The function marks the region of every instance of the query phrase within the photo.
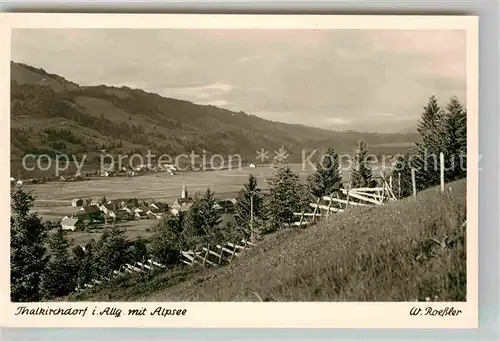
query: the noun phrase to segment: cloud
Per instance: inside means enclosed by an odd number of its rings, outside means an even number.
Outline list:
[[[330,129],[345,127],[356,130],[390,132],[406,129],[414,125],[429,97],[435,94],[443,105],[455,94],[465,103],[465,34],[461,31],[396,30],[392,31],[346,30],[203,30],[43,29],[15,29],[12,35],[12,58],[56,73],[83,85],[98,84],[137,87],[166,96],[243,111],[271,120],[309,125]]]
[[[325,121],[327,122],[340,125],[347,125],[351,123],[349,120],[341,118],[333,117],[335,118],[330,118]]]

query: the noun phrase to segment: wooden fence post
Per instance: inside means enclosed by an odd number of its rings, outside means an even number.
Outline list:
[[[303,209],[302,212],[299,224],[299,228],[303,226],[302,225],[304,219],[304,215],[305,213]]]
[[[327,211],[326,215],[326,219],[328,222],[329,218],[330,210],[333,200],[330,199],[333,199],[333,193],[331,193],[330,196],[330,198]]]
[[[441,190],[443,193],[445,188],[444,177],[444,154],[442,151],[440,154],[440,178]]]
[[[401,172],[398,172],[398,198],[401,198]]]
[[[205,256],[203,260],[202,266],[204,267],[207,259],[208,257],[209,250],[209,246],[207,243],[207,250],[205,254]]]
[[[380,202],[382,204],[384,203],[385,195],[385,191],[386,185],[385,180],[383,177],[382,191],[379,191],[381,195]]]
[[[233,244],[233,251],[230,259],[230,263],[233,259],[236,251],[236,249],[235,245],[237,244]]]
[[[314,222],[316,217],[316,213],[321,211],[319,211],[319,205],[321,200],[321,196],[320,198],[318,198],[316,202],[316,206],[313,212],[312,222]]]
[[[220,251],[218,263],[219,265],[221,263],[223,251],[221,249]]]
[[[349,198],[350,200],[349,192],[349,188],[346,192],[347,197],[346,202],[346,207],[345,211],[347,211],[349,208]]]
[[[413,196],[416,196],[416,183],[415,170],[413,167],[411,170],[412,178],[413,194]]]

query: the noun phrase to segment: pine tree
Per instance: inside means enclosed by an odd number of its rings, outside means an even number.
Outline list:
[[[50,255],[44,275],[41,282],[41,289],[43,297],[47,299],[64,296],[72,292],[75,288],[76,284],[77,270],[73,261],[69,256],[69,244],[64,235],[64,233],[61,227],[58,227],[49,238],[49,245]]]
[[[95,265],[94,250],[95,247],[93,243],[88,243],[85,247],[83,257],[78,257],[77,259],[79,262],[77,278],[77,286],[81,288],[86,284],[90,283],[96,276],[97,270]]]
[[[252,229],[257,228],[256,223],[264,218],[265,211],[263,196],[261,190],[257,184],[257,179],[252,175],[250,175],[247,182],[244,184],[244,188],[239,193],[235,207],[235,214],[234,219],[237,227],[245,232],[247,238],[252,234]]]
[[[340,190],[342,187],[342,176],[339,164],[338,155],[333,148],[329,148],[324,154],[321,159],[321,161],[316,164],[316,171],[308,179],[309,185],[311,192],[316,199],[326,195],[330,195],[335,192]]]
[[[467,141],[467,128],[466,111],[456,97],[452,97],[446,108],[446,111],[442,120],[442,125],[441,129],[443,138],[443,146],[442,150],[445,157],[445,177],[447,181],[452,181],[466,176],[466,163]]]
[[[148,257],[148,251],[146,241],[140,236],[133,242],[132,247],[132,254],[134,258],[137,261],[141,261],[142,263],[142,260]]]
[[[44,245],[44,239],[46,235],[46,230],[40,219],[36,213],[31,212],[35,198],[29,193],[24,192],[20,187],[15,189],[11,196],[11,205],[12,209],[11,222],[11,240],[10,245],[11,249],[10,253],[11,271],[11,300],[14,302],[35,302],[41,299],[40,285],[41,277],[44,272],[46,263],[46,249]]]
[[[166,265],[173,265],[178,263],[180,259],[179,254],[182,248],[182,236],[180,223],[178,219],[171,219],[160,222],[157,227],[155,232],[151,239],[151,252],[153,257],[158,261]]]
[[[438,184],[440,180],[439,173],[439,155],[443,148],[442,134],[442,130],[441,126],[444,113],[440,107],[435,96],[430,96],[427,106],[425,106],[419,122],[417,126],[417,130],[419,137],[415,143],[416,147],[413,153],[415,157],[412,165],[416,170],[417,186],[419,190]]]
[[[222,231],[219,227],[221,220],[221,212],[216,206],[217,203],[214,197],[214,193],[209,187],[201,199],[196,199],[189,211],[186,220],[186,227],[184,230],[184,235],[190,246],[196,248],[207,243],[220,241]]]
[[[124,235],[125,231],[117,225],[114,224],[109,227],[105,227],[97,245],[97,249],[95,255],[95,259],[98,272],[102,275],[109,276],[113,271],[118,269],[128,261],[130,257],[128,243]]]
[[[353,163],[351,168],[350,177],[350,181],[352,188],[376,187],[376,182],[373,177],[372,172],[371,166],[368,161],[367,157],[368,151],[366,142],[362,138],[358,143],[353,159]]]
[[[303,188],[299,181],[298,176],[288,167],[281,167],[276,172],[270,182],[269,187],[269,193],[267,197],[266,209],[267,223],[268,223],[266,232],[272,232],[282,228],[293,221],[293,213],[298,212],[301,208],[301,193],[303,193]]]

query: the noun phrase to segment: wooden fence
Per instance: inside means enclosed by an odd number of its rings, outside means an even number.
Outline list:
[[[166,266],[155,261],[151,259],[148,259],[143,262],[135,262],[131,264],[127,263],[123,265],[117,270],[113,270],[112,274],[114,278],[120,277],[132,273],[139,273],[161,268],[166,268]],[[86,283],[83,288],[76,288],[75,291],[81,291],[86,288],[93,288],[101,284],[105,281],[111,280],[111,278],[103,277],[104,278],[95,279],[91,280],[91,283]]]
[[[292,225],[297,226],[306,226],[313,223],[318,219],[324,217],[328,219],[331,214],[335,213],[344,212],[353,206],[362,207],[381,205],[387,202],[393,202],[397,200],[392,187],[392,177],[386,178],[382,172],[381,187],[369,188],[359,188],[343,189],[328,196],[319,197],[315,203],[310,203],[309,206],[314,209],[313,212],[295,212],[294,215],[300,217],[299,221],[294,222]]]
[[[196,265],[216,267],[222,264],[231,262],[235,257],[239,257],[242,251],[255,246],[256,245],[244,239],[240,241],[241,244],[229,242],[223,245],[215,244],[215,250],[210,248],[210,246],[204,247],[200,251],[196,252],[191,250],[185,251],[181,251],[181,256],[183,257],[182,262],[190,266]]]
[[[203,251],[195,252],[191,250],[185,251],[181,251],[181,261],[185,264],[191,266],[197,265],[215,267],[232,261],[235,257],[239,257],[241,252],[257,245],[244,239],[237,243],[228,242],[223,245],[214,245],[217,251],[213,250],[208,246],[201,249]],[[113,270],[113,278],[124,276],[133,273],[142,273],[156,269],[166,268],[166,266],[151,259],[149,259],[143,262],[135,262],[131,264],[127,263],[123,265],[117,270]],[[76,288],[75,291],[81,291],[87,288],[93,288],[101,284],[105,281],[111,280],[111,278],[101,278],[97,279],[93,279],[90,283],[86,283],[83,288]]]

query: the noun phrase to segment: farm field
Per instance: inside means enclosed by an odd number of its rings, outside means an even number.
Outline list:
[[[26,189],[32,190],[38,201],[37,206],[58,206],[65,202],[69,203],[73,198],[98,198],[105,196],[109,199],[132,198],[142,199],[171,200],[178,198],[182,184],[186,183],[190,196],[197,192],[203,193],[207,187],[211,187],[219,197],[234,196],[241,188],[251,173],[257,178],[260,188],[267,189],[267,184],[264,179],[270,178],[276,169],[269,167],[259,167],[255,168],[245,167],[240,169],[213,171],[181,172],[173,176],[163,172],[157,173],[151,173],[136,177],[114,177],[75,182],[55,182],[36,185],[25,185]],[[290,168],[304,180],[309,173],[309,169],[304,171],[301,164],[289,164]],[[343,171],[344,181],[348,181],[349,177],[348,171]],[[373,166],[374,172],[378,176],[377,167]]]
[[[270,177],[276,169],[269,167],[260,167],[254,168],[247,167],[240,169],[213,171],[204,171],[180,173],[174,176],[164,173],[151,173],[136,177],[114,177],[75,182],[52,182],[36,185],[26,185],[27,190],[32,190],[36,198],[34,209],[44,221],[59,221],[65,216],[70,216],[78,213],[79,207],[71,207],[72,198],[94,198],[99,199],[104,195],[107,199],[136,198],[140,200],[151,199],[165,201],[169,203],[179,197],[182,184],[186,182],[190,196],[197,192],[203,193],[208,186],[215,190],[216,196],[220,199],[235,197],[251,173],[256,176],[260,187],[264,189],[269,188],[265,180]],[[122,224],[129,239],[135,239],[139,236],[147,238],[151,235],[150,229],[158,220],[152,219],[134,220]],[[68,236],[69,240],[76,244],[84,244],[92,239],[97,240],[101,233],[101,228],[88,232],[69,232]],[[291,164],[290,166],[304,182],[309,172],[302,170],[302,164]],[[344,180],[348,181],[349,173],[343,172]]]
[[[145,239],[149,238],[152,234],[151,228],[159,220],[150,219],[152,220],[147,219],[145,220],[135,220],[117,224],[125,230],[125,237],[129,240],[134,240],[140,237]],[[84,245],[92,240],[98,241],[102,233],[102,228],[95,228],[97,229],[92,229],[88,232],[80,231],[71,232],[67,232],[67,237],[69,242],[74,245]]]

